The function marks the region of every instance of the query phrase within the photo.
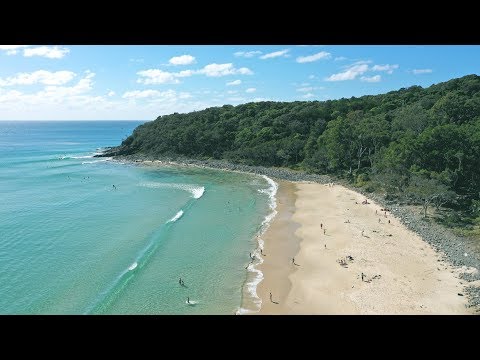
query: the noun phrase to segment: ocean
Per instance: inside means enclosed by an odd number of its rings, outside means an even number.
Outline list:
[[[276,184],[266,177],[225,171],[176,166],[152,166],[123,163],[93,156],[105,147],[117,145],[142,122],[124,121],[47,122],[31,121],[0,121],[0,314],[233,314],[240,309],[244,293],[254,297],[255,285],[262,277],[249,262],[257,245],[257,236],[268,224],[274,213]],[[181,277],[185,286],[178,284]]]

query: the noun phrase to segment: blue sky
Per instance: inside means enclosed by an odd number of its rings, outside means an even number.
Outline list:
[[[0,120],[151,120],[160,115],[176,112],[187,112],[227,104],[235,105],[253,101],[272,100],[276,101],[323,100],[382,93],[414,85],[426,86],[461,76],[480,73],[480,46],[332,46],[288,46],[234,46],[105,46],[19,46],[0,45]]]

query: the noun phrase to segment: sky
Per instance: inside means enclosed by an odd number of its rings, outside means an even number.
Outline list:
[[[150,46],[70,45],[0,45],[0,120],[153,120],[158,116],[176,112],[181,113],[229,104],[234,105],[255,101],[317,101],[373,95],[415,85],[424,87],[464,75],[480,73],[480,46],[428,46],[312,45],[304,46],[296,45],[240,46],[232,45],[186,46],[156,45]]]

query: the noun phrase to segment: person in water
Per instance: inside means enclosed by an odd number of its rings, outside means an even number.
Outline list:
[[[190,301],[188,296],[187,299],[187,303],[190,304]]]
[[[183,282],[181,278],[179,278],[179,283],[181,286]]]

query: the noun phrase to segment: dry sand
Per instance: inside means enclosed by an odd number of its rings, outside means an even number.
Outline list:
[[[465,282],[458,278],[458,271],[442,260],[432,247],[404,226],[388,212],[386,218],[380,206],[369,200],[370,204],[363,205],[364,196],[339,185],[330,186],[316,183],[295,183],[280,181],[277,196],[277,215],[264,236],[264,263],[259,266],[264,274],[264,279],[258,286],[257,292],[262,300],[261,314],[468,314],[474,312],[466,308],[467,298],[457,294],[462,293]],[[343,266],[337,261],[350,255],[354,260],[347,260],[347,265]],[[298,265],[292,264],[292,256]],[[270,291],[274,302],[270,301]],[[321,223],[326,230],[324,235]],[[365,276],[362,282],[361,273]]]

